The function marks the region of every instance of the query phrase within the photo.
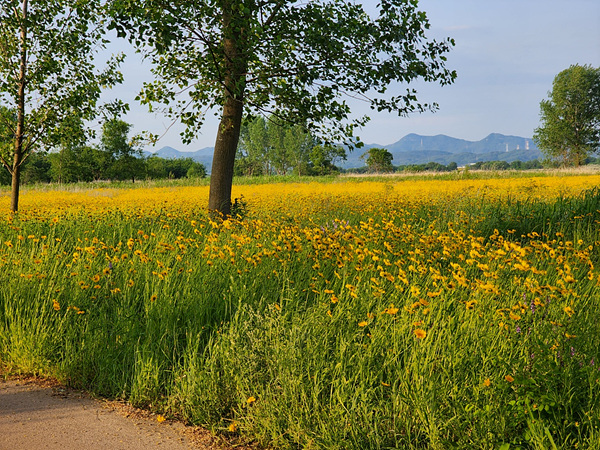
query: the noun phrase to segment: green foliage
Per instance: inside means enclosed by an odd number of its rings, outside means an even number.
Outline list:
[[[447,166],[442,164],[433,162],[428,163],[415,165],[399,166],[396,171],[417,172],[449,172],[457,170],[457,164],[454,162],[449,163]]]
[[[310,169],[309,173],[320,175],[326,175],[336,173],[340,170],[334,165],[337,160],[346,160],[346,152],[343,146],[327,144],[323,144],[321,145],[315,145],[310,151],[309,156],[310,164],[309,169]]]
[[[205,178],[206,176],[206,170],[203,164],[193,161],[192,161],[186,173],[186,177],[189,178]]]
[[[0,160],[13,177],[13,186],[11,207],[14,212],[18,207],[18,188],[21,168],[32,151],[59,146],[71,130],[70,124],[92,119],[99,113],[97,106],[102,88],[110,87],[122,81],[122,75],[117,69],[124,56],[111,57],[103,71],[98,71],[92,57],[105,46],[104,34],[103,1],[72,2],[67,0],[29,1],[1,0],[0,6],[0,105],[7,108],[0,116],[3,123],[0,127],[0,143],[12,142],[12,146],[1,145]],[[120,102],[115,102],[107,109],[122,110],[127,107]]]
[[[188,178],[204,178],[206,175],[206,170],[204,166],[190,158],[169,159],[161,158],[157,156],[151,156],[146,159],[147,177],[154,180],[159,179],[179,179],[187,177]]]
[[[259,175],[269,175],[271,171],[270,169],[271,163],[268,152],[270,147],[268,131],[265,117],[259,116],[248,122],[242,127],[240,139],[236,157],[236,165],[235,169],[237,175],[246,175],[250,176]]]
[[[115,117],[105,121],[102,128],[102,134],[100,142],[100,150],[104,152],[109,163],[107,170],[108,177],[112,179],[123,180],[128,179],[135,183],[135,178],[140,178],[144,176],[145,170],[145,164],[142,158],[142,152],[140,148],[136,148],[130,141],[128,135],[131,128],[131,125],[122,120]]]
[[[89,158],[92,151],[90,147],[75,147],[67,146],[62,148],[57,152],[51,153],[45,158],[48,162],[50,167],[48,172],[49,178],[53,181],[60,183],[69,183],[81,181],[93,181],[93,168],[91,167],[95,162]],[[30,165],[27,162],[26,168]]]
[[[70,132],[63,135],[57,151],[47,153],[34,151],[24,165],[23,178],[24,183],[48,182],[69,183],[108,180],[121,181],[147,178],[155,180],[160,179],[203,178],[207,175],[203,164],[196,162],[192,158],[172,159],[165,159],[154,156],[144,158],[140,149],[134,146],[128,136],[131,125],[119,119],[113,118],[105,121],[102,128],[102,133],[99,145],[89,145],[81,120],[67,121],[63,124],[66,130],[68,125]],[[10,184],[10,179],[5,175],[4,179],[0,178],[0,184]]]
[[[392,172],[394,169],[392,164],[393,156],[387,149],[381,148],[371,148],[360,157],[363,159],[366,157],[366,162],[368,171],[374,173],[381,173]]]
[[[145,85],[141,98],[144,103],[167,105],[165,113],[181,120],[188,128],[184,135],[188,141],[195,137],[203,120],[207,108],[223,106],[224,100],[222,82],[228,77],[226,49],[221,40],[242,27],[245,40],[236,43],[238,50],[235,56],[248,66],[248,75],[239,87],[245,92],[244,102],[248,113],[259,114],[267,110],[276,111],[279,118],[290,123],[307,124],[314,130],[327,131],[323,135],[335,139],[345,137],[352,127],[348,127],[349,106],[339,98],[346,92],[360,95],[373,89],[383,95],[391,81],[407,82],[419,78],[444,84],[452,82],[456,74],[444,68],[445,55],[454,43],[450,40],[440,41],[426,40],[425,32],[430,27],[426,15],[417,9],[416,2],[401,0],[385,1],[378,7],[378,19],[370,18],[359,3],[339,0],[300,3],[288,0],[253,1],[231,0],[225,2],[213,0],[199,4],[177,1],[166,4],[153,1],[118,0],[112,3],[113,26],[122,37],[128,34],[133,42],[146,53],[155,65],[156,80]],[[434,109],[436,105],[418,104],[414,90],[409,89],[405,94],[385,99],[377,95],[370,101],[376,109],[405,113]],[[185,90],[189,95],[177,100],[177,91]],[[222,22],[224,12],[233,12],[227,23]],[[329,123],[325,129],[316,128],[315,123]],[[356,125],[364,123],[364,118],[351,122]]]
[[[481,170],[506,170],[510,169],[515,170],[526,170],[539,169],[543,168],[542,163],[537,159],[535,160],[526,161],[524,162],[519,160],[513,161],[509,163],[505,161],[480,161],[476,163],[469,165],[470,169]]]
[[[543,100],[540,104],[541,126],[535,130],[534,139],[539,148],[552,160],[557,160],[565,166],[577,166],[583,163],[586,157],[600,149],[600,69],[589,66],[574,65],[556,75],[548,100]]]
[[[329,144],[318,144],[318,140],[308,131],[300,125],[292,125],[279,121],[273,116],[266,119],[260,115],[250,121],[242,127],[240,142],[236,158],[235,174],[239,176],[278,175],[293,173],[299,176],[311,174],[316,175],[322,175],[337,172],[336,161],[342,159],[346,160],[346,153],[343,147]]]

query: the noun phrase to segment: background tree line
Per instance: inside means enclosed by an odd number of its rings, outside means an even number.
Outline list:
[[[191,158],[167,159],[156,156],[144,157],[141,149],[129,136],[131,125],[119,118],[109,118],[103,123],[101,135],[98,144],[90,144],[83,130],[83,125],[80,120],[74,120],[70,127],[71,131],[49,152],[35,151],[30,153],[22,168],[21,175],[23,183],[50,182],[64,183],[106,180],[130,180],[134,182],[140,179],[173,179],[197,177],[202,178],[206,176],[206,170],[203,164],[196,162]],[[0,184],[6,185],[11,183],[10,172],[0,171]]]
[[[360,174],[369,173],[375,173],[430,172],[436,172],[440,173],[447,172],[452,172],[459,169],[457,163],[451,162],[446,165],[435,162],[427,162],[429,163],[404,165],[394,166],[393,164],[389,170],[381,171],[374,171],[368,164],[363,167],[347,169],[343,172]],[[525,161],[516,160],[511,162],[503,161],[481,161],[467,165],[468,169],[479,170],[526,170],[541,169],[551,164],[547,162],[543,163],[536,159],[535,160]],[[584,164],[595,164],[599,163],[595,158],[588,158]]]

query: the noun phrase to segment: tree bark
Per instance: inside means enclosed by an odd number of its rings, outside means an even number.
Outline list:
[[[22,21],[20,35],[20,68],[18,85],[17,104],[17,122],[14,145],[13,167],[11,172],[12,178],[11,182],[12,186],[11,191],[11,212],[17,212],[18,210],[20,179],[20,172],[23,154],[24,127],[25,117],[25,93],[26,81],[27,59],[27,20],[28,0],[23,0],[22,7]]]
[[[209,199],[209,210],[218,212],[225,216],[231,213],[231,194],[236,150],[238,145],[243,111],[243,101],[230,97],[226,99],[215,145],[211,173]]]
[[[246,56],[243,51],[244,37],[243,17],[233,17],[234,7],[226,0],[223,5],[223,46],[225,59],[224,66],[224,98],[223,111],[216,139],[210,180],[209,203],[208,207],[210,212],[219,213],[223,216],[231,214],[231,195],[235,158],[240,135],[243,112],[247,65]]]

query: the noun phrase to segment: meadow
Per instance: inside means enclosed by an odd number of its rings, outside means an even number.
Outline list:
[[[8,372],[40,374],[194,424],[273,449],[346,449],[600,449],[600,201],[600,175],[458,178],[330,178],[318,181],[234,185],[238,217],[220,221],[207,215],[208,187],[189,184],[133,187],[82,186],[72,189],[25,189],[18,215],[8,214],[8,192],[0,197],[0,335],[0,360]]]

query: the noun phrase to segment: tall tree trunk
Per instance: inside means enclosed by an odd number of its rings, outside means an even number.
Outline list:
[[[247,65],[246,56],[242,49],[244,42],[244,36],[243,17],[233,17],[234,7],[226,0],[223,5],[223,45],[225,55],[224,98],[223,112],[216,139],[210,180],[209,203],[209,211],[219,213],[225,216],[231,214],[231,195],[235,158],[240,135],[243,110]]]
[[[27,20],[28,0],[23,0],[22,7],[22,21],[20,33],[20,67],[17,100],[17,122],[14,145],[13,167],[11,172],[12,178],[11,182],[12,186],[11,193],[11,212],[17,212],[18,210],[20,179],[20,173],[23,156],[24,124],[25,120],[25,91],[27,63]]]
[[[13,165],[11,184],[11,210],[13,213],[18,211],[19,192],[20,184],[20,168],[18,167],[15,169]]]
[[[224,215],[230,214],[231,210],[231,194],[235,160],[235,156],[239,140],[243,110],[243,102],[231,96],[228,96],[224,105],[222,118],[220,123],[216,140],[213,158],[210,182],[209,203],[209,210],[219,212]]]

